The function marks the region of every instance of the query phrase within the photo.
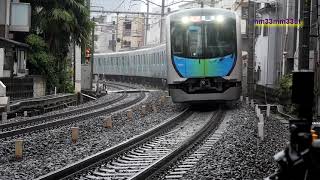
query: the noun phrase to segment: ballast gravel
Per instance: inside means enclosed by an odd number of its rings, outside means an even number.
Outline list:
[[[188,172],[182,179],[198,179],[202,180],[207,179],[261,179],[270,175],[278,168],[277,163],[273,160],[273,156],[278,152],[284,149],[289,138],[289,133],[286,126],[273,116],[265,121],[266,135],[263,141],[259,141],[257,126],[258,120],[255,116],[253,109],[245,105],[240,105],[239,108],[231,110],[232,115],[228,126],[222,137],[206,155],[195,165],[193,169]]]
[[[121,96],[121,94],[113,93],[114,94],[109,94],[96,99],[96,100],[91,101],[81,104],[80,104],[77,106],[69,106],[69,107],[54,111],[52,111],[42,114],[38,116],[26,117],[18,116],[14,118],[9,119],[8,122],[14,122],[23,121],[31,119],[35,117],[44,117],[52,115],[66,112],[72,110],[77,109],[84,108],[97,104],[114,99],[120,96]]]
[[[134,113],[133,120],[128,121],[126,111],[116,113],[112,115],[113,123],[113,128],[104,128],[103,124],[105,117],[99,117],[66,126],[28,135],[23,136],[24,144],[23,159],[17,161],[14,156],[15,139],[0,139],[0,179],[10,180],[11,179],[33,179],[70,164],[124,141],[134,136],[142,133],[146,130],[155,126],[170,117],[182,111],[184,107],[179,105],[174,105],[171,101],[167,101],[162,105],[158,99],[166,93],[160,92],[152,92],[144,102],[139,105],[132,107]],[[141,116],[141,105],[149,105],[153,103],[157,106],[158,112],[151,111],[149,106],[146,116]],[[71,140],[71,127],[79,127],[79,140],[74,145]]]

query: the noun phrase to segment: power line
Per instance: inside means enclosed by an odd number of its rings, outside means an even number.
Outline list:
[[[112,11],[115,11],[120,8],[120,6],[127,0],[124,0],[118,5],[119,6]]]
[[[107,13],[122,14],[148,14],[145,12],[135,12],[121,11],[110,11],[106,10],[102,11],[94,10],[89,11],[92,12],[103,13]],[[155,13],[149,12],[149,15],[161,15],[161,13]]]

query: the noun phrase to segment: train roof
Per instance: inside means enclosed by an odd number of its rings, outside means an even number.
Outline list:
[[[236,15],[236,12],[234,11],[229,10],[220,8],[192,8],[190,9],[186,9],[178,11],[168,15],[168,18],[174,18],[185,15],[193,15],[201,13],[208,14],[214,14],[231,15]]]
[[[137,53],[145,51],[150,51],[155,50],[160,48],[164,48],[165,46],[165,44],[163,44],[153,47],[140,49],[128,51],[117,52],[107,53],[97,53],[93,54],[96,56],[105,55],[118,55],[132,53]]]

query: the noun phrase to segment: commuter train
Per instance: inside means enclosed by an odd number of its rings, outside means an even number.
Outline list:
[[[111,53],[96,53],[94,56],[94,74],[99,75],[114,75],[133,76],[137,76],[157,78],[161,78],[166,79],[167,74],[167,70],[166,53],[165,45],[161,45],[156,47],[141,49],[132,51],[128,51]]]
[[[241,91],[242,68],[240,43],[241,37],[240,24],[240,20],[236,13],[228,10],[211,8],[197,8],[177,12],[169,15],[166,20],[167,35],[166,39],[168,72],[167,81],[170,94],[174,102],[191,102],[214,101],[230,101],[239,99]]]
[[[240,20],[234,12],[222,9],[208,8],[198,8],[179,11],[168,16],[166,20],[166,44],[161,45],[156,47],[123,52],[109,53],[99,53],[94,55],[94,74],[130,76],[137,76],[166,79],[173,102],[185,102],[187,103],[209,101],[230,101],[239,99],[241,91],[241,79],[242,75],[240,41]]]

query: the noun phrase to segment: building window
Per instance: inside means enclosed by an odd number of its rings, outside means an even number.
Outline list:
[[[131,41],[128,41],[124,40],[122,46],[123,48],[127,47],[131,47]]]
[[[263,28],[263,36],[268,36],[269,32],[269,28],[265,26]]]
[[[124,24],[124,31],[123,36],[131,36],[131,29],[132,25],[131,21],[125,21]]]

